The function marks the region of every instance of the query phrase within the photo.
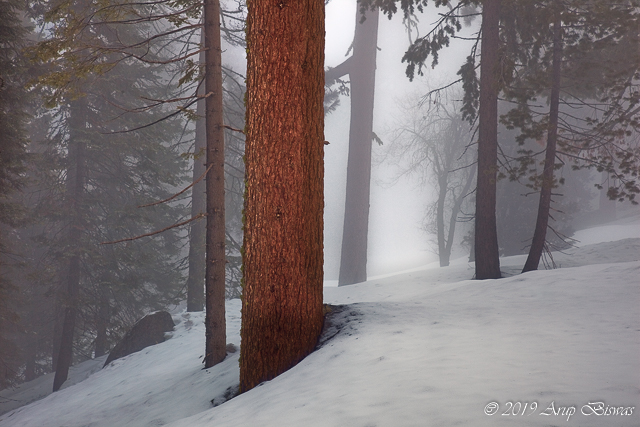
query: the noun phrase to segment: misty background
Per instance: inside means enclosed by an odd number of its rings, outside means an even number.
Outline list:
[[[82,305],[75,337],[73,363],[104,355],[143,314],[162,309],[177,311],[184,309],[190,238],[205,232],[166,227],[193,218],[191,190],[167,203],[140,210],[137,206],[171,197],[194,181],[201,153],[197,145],[198,109],[173,100],[144,118],[137,116],[140,100],[172,96],[179,100],[196,93],[198,82],[198,60],[191,63],[158,68],[141,66],[115,76],[87,73],[92,99],[70,97],[54,108],[44,108],[42,99],[31,100],[30,155],[38,160],[19,173],[30,176],[23,202],[32,215],[2,229],[15,245],[11,268],[19,298],[6,300],[26,323],[7,334],[20,348],[0,351],[25,360],[11,360],[16,370],[5,377],[19,381],[52,371],[58,330],[66,297],[62,285],[71,253],[83,270],[81,283]],[[401,17],[380,15],[376,59],[370,205],[368,235],[367,279],[440,263],[434,222],[438,195],[436,169],[429,150],[452,149],[452,163],[445,166],[461,198],[461,213],[454,212],[455,231],[451,259],[462,259],[468,279],[473,276],[471,264],[475,180],[463,191],[465,174],[475,175],[477,122],[470,126],[457,115],[462,95],[460,83],[429,98],[426,94],[459,79],[458,72],[478,34],[481,18],[469,19],[458,36],[439,55],[439,65],[432,69],[428,60],[422,74],[409,81],[402,58],[411,42],[429,31],[442,13],[431,4],[413,20],[410,34]],[[244,80],[246,73],[245,46],[223,40],[222,60],[225,67],[225,123],[232,128],[226,130],[227,299],[239,298],[241,290],[242,199],[244,184],[244,135]],[[575,231],[638,213],[637,206],[608,200],[607,191],[614,180],[605,172],[572,169],[566,158],[559,157],[565,164],[554,172],[562,182],[555,193],[549,241],[551,249],[570,249]],[[529,165],[528,176],[512,181],[505,170],[520,148],[540,154],[546,148],[544,139],[530,139],[521,147],[516,142],[519,132],[498,126],[502,176],[497,185],[497,217],[500,256],[527,254],[534,231],[539,192],[527,186],[529,177],[541,174],[540,156]],[[325,116],[324,178],[324,285],[337,286],[343,237],[351,97],[340,95],[338,107]],[[350,53],[358,16],[354,0],[331,0],[326,6],[325,70],[341,64]],[[89,195],[84,218],[91,219],[79,226],[69,214],[70,177],[82,167],[73,168],[73,140],[86,142],[92,181],[82,189]],[[199,49],[200,30],[196,28],[160,53],[172,58],[184,49]],[[455,137],[430,122],[439,117],[457,129]],[[145,125],[163,114],[172,114],[161,129]],[[133,242],[133,237],[164,229],[168,232]],[[543,87],[539,108],[546,113],[549,104]],[[80,133],[69,119],[84,114]],[[49,24],[42,24],[41,33],[28,35],[34,40],[47,34]],[[84,239],[66,237],[66,229],[75,229]],[[121,245],[100,245],[120,239],[128,241]],[[510,111],[505,101],[499,105],[500,113]],[[545,266],[555,267],[553,259],[544,258]],[[245,37],[240,23],[235,37]],[[637,142],[637,134],[631,135],[630,145]],[[446,216],[453,202],[447,201]]]

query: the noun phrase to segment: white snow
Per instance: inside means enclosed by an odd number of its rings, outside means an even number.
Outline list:
[[[512,276],[498,280],[472,281],[473,265],[460,258],[448,268],[429,267],[345,287],[325,287],[325,302],[335,306],[325,338],[319,349],[288,372],[224,403],[238,384],[238,351],[213,368],[203,370],[204,329],[202,313],[182,313],[173,317],[179,322],[170,340],[113,362],[109,367],[95,372],[102,363],[91,361],[76,368],[76,384],[0,416],[0,427],[68,427],[169,426],[173,427],[226,426],[388,426],[393,427],[416,426],[640,426],[640,220],[579,232],[581,246],[553,257],[560,269],[517,274],[524,261],[524,256],[501,259],[503,270]],[[10,409],[2,397],[25,401],[45,395],[52,386],[50,375],[16,389],[0,391],[0,412]],[[227,301],[228,342],[239,345],[240,301]],[[485,415],[492,401],[500,405],[496,414]],[[613,407],[628,415],[603,415]],[[510,412],[525,415],[501,415]]]

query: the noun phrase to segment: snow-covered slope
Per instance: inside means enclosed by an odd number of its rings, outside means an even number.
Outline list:
[[[611,243],[612,230],[567,254],[556,254],[555,263],[567,268],[516,275],[500,280],[472,281],[473,267],[462,259],[450,267],[424,269],[341,288],[325,287],[325,302],[339,306],[331,315],[330,339],[298,365],[277,378],[220,405],[234,390],[238,381],[238,353],[232,354],[221,364],[205,371],[201,369],[204,334],[202,313],[177,315],[180,322],[170,340],[122,359],[81,382],[31,404],[0,416],[0,427],[149,426],[385,426],[563,426],[640,426],[640,253],[640,226],[636,223],[619,225],[627,228]],[[238,300],[227,302],[228,342],[239,343],[240,305]],[[501,260],[506,269],[515,273],[524,260],[520,256]],[[602,234],[598,228],[584,235]],[[614,407],[618,415],[606,415]]]

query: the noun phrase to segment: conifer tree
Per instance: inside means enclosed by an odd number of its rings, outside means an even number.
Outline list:
[[[573,163],[574,168],[595,168],[615,176],[620,185],[608,188],[612,199],[634,199],[640,190],[637,178],[640,171],[640,128],[637,118],[640,102],[637,89],[640,85],[640,54],[637,48],[640,44],[637,31],[639,15],[637,6],[630,2],[611,3],[603,1],[549,1],[541,8],[539,2],[520,0],[505,7],[506,21],[511,23],[506,32],[505,62],[512,76],[503,93],[516,105],[501,119],[507,126],[519,130],[518,142],[523,145],[526,140],[546,140],[545,157],[541,175],[535,169],[537,161],[532,150],[521,149],[518,166],[511,177],[531,173],[529,186],[541,194],[535,231],[524,271],[536,270],[544,250],[549,250],[546,236],[552,209],[552,193],[564,180],[555,178],[555,171],[565,163]],[[548,107],[537,107],[539,97],[548,99]]]
[[[26,139],[25,125],[28,118],[26,101],[27,95],[24,89],[26,70],[26,62],[22,52],[26,40],[27,30],[22,24],[23,6],[21,2],[10,0],[0,0],[0,7],[0,389],[11,383],[18,376],[18,349],[15,343],[16,326],[18,322],[16,307],[19,295],[10,278],[11,258],[15,259],[15,251],[18,246],[14,229],[20,221],[22,208],[14,193],[20,189],[23,183],[21,177],[24,170]]]
[[[151,234],[183,219],[183,205],[179,202],[157,204],[152,202],[168,199],[182,184],[185,161],[181,156],[181,139],[184,124],[179,116],[170,115],[163,103],[152,109],[142,99],[161,99],[168,90],[161,53],[152,49],[145,55],[149,63],[123,60],[120,52],[69,51],[52,62],[57,67],[40,79],[42,85],[52,88],[53,117],[48,149],[51,168],[59,168],[60,181],[50,181],[48,196],[40,198],[37,208],[51,224],[40,239],[48,248],[60,285],[67,290],[59,295],[67,309],[59,324],[59,338],[54,338],[54,355],[57,377],[53,388],[58,389],[65,380],[65,371],[72,362],[71,348],[75,347],[87,357],[95,345],[96,354],[102,353],[128,327],[146,312],[163,308],[180,298],[181,270],[178,265],[180,240],[176,230],[168,230],[160,235]],[[132,45],[146,38],[144,26],[119,26],[106,24],[88,26],[89,30],[76,34],[77,48],[95,39],[108,42],[116,40]],[[54,36],[64,34],[88,4],[74,4],[55,10],[65,16],[50,15]],[[100,244],[150,234],[147,238],[116,245]],[[36,53],[45,55],[56,39],[44,42]],[[54,195],[60,191],[73,203],[65,203]],[[81,325],[74,324],[79,315],[85,320]],[[57,237],[67,235],[66,244]],[[73,73],[80,74],[81,79],[73,79]],[[65,223],[63,218],[73,218],[73,222]]]
[[[368,225],[369,219],[373,118],[379,9],[363,12],[357,8],[355,32],[353,44],[353,55],[336,67],[328,71],[325,77],[328,84],[349,73],[350,85],[351,107],[345,207],[339,281],[339,285],[348,285],[367,281],[367,272]]]

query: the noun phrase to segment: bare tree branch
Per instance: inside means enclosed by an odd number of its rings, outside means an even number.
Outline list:
[[[168,230],[182,226],[206,216],[206,213],[201,213],[185,221],[177,223],[159,230],[152,232],[133,237],[107,242],[101,242],[100,245],[114,244],[129,241],[137,240],[141,238],[152,236],[159,234]]]
[[[179,192],[166,199],[155,202],[149,204],[138,206],[138,208],[150,207],[153,206],[168,202],[168,201],[172,200],[185,192],[203,179],[209,171],[213,165],[209,165],[209,166],[201,176],[194,181],[189,185]]]

